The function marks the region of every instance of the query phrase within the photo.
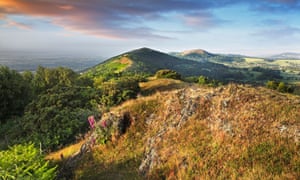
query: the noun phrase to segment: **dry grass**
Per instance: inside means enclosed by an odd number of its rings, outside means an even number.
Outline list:
[[[79,151],[81,146],[84,142],[84,140],[81,141],[75,144],[69,146],[58,151],[51,153],[46,156],[46,159],[50,160],[59,161],[61,160],[62,156],[65,158],[67,158]]]
[[[167,79],[161,78],[163,79],[158,79],[152,78],[150,81],[146,82],[144,82],[140,83],[140,85],[142,92],[143,95],[148,95],[152,94],[156,92],[168,91],[181,88],[188,86],[188,84],[182,81],[173,79]]]
[[[106,145],[96,146],[91,153],[87,154],[75,170],[75,179],[203,179],[296,179],[300,177],[300,145],[299,141],[300,117],[300,105],[299,96],[287,95],[263,88],[258,87],[254,88],[232,84],[223,87],[213,88],[190,86],[179,81],[159,79],[142,84],[142,89],[147,92],[157,90],[155,94],[126,102],[120,106],[113,108],[112,112],[129,112],[131,119],[131,125],[126,134],[116,141],[110,142]],[[140,176],[138,169],[150,148],[154,148],[157,157],[152,160],[153,166],[149,171],[147,176]],[[179,128],[176,124],[182,120],[185,112],[181,110],[196,107]],[[185,88],[163,91],[174,85]],[[149,139],[153,139],[153,145],[149,146]],[[161,90],[158,85],[164,86]]]

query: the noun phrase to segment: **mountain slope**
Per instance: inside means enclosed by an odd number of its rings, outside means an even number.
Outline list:
[[[226,81],[233,80],[245,80],[248,72],[244,69],[231,68],[220,64],[205,61],[205,62],[194,61],[186,59],[173,56],[147,48],[142,48],[140,49],[134,50],[111,58],[84,72],[87,76],[94,77],[100,76],[111,73],[117,73],[123,72],[154,74],[157,70],[164,69],[171,69],[176,71],[185,77],[190,76],[196,76],[203,75],[214,79]],[[127,64],[121,62],[125,57]]]
[[[152,95],[132,100],[112,109],[99,120],[98,127],[103,129],[103,124],[112,124],[105,126],[106,132],[112,132],[115,122],[119,122],[123,119],[129,120],[130,124],[121,136],[117,136],[112,133],[109,142],[105,145],[96,145],[90,152],[83,155],[79,162],[75,167],[74,172],[75,179],[207,179],[295,179],[300,175],[299,143],[300,139],[300,105],[299,96],[293,96],[282,94],[263,88],[257,88],[232,84],[217,88],[209,88],[181,83],[180,87],[178,81],[170,80],[164,91],[162,90]],[[142,89],[155,92],[158,84],[167,84],[165,81],[157,80],[141,84]],[[175,84],[177,88],[173,89],[166,88]]]
[[[170,53],[173,55],[177,57],[188,59],[201,62],[206,62],[219,63],[224,64],[222,63],[239,62],[244,62],[244,58],[247,56],[236,55],[224,54],[216,54],[210,53],[204,50],[200,49],[195,49],[193,50],[187,50],[182,52],[178,52]]]

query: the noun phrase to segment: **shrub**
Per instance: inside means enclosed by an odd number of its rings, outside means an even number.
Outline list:
[[[167,69],[163,69],[158,71],[157,71],[155,75],[156,78],[166,78],[177,79],[181,79],[181,75],[175,71],[173,70]]]
[[[22,115],[25,106],[31,101],[30,84],[31,83],[26,82],[27,79],[17,72],[13,70],[10,70],[8,67],[0,66],[0,123],[2,123],[6,122],[6,119],[12,116],[18,115]]]
[[[52,150],[56,149],[60,146],[70,143],[75,140],[76,135],[83,133],[88,130],[88,125],[86,122],[86,118],[88,114],[91,114],[91,110],[87,110],[93,108],[90,101],[90,97],[86,95],[90,89],[76,89],[74,86],[69,88],[54,89],[48,90],[48,94],[41,95],[34,101],[26,107],[26,111],[21,123],[22,125],[23,134],[24,138],[33,141],[37,143],[42,142],[44,148],[48,150]]]
[[[11,179],[31,179],[50,180],[55,178],[56,171],[56,167],[51,167],[48,161],[44,160],[38,149],[34,147],[34,144],[30,143],[23,145],[16,145],[12,147],[5,151],[0,151],[0,179],[10,180]]]

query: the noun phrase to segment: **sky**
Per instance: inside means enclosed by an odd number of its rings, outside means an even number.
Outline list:
[[[183,51],[193,49],[203,49],[213,53],[239,54],[255,56],[262,56],[287,52],[300,52],[300,0],[0,0],[0,51],[60,52],[74,54],[87,54],[108,57],[124,52],[143,47],[147,47],[165,52]]]

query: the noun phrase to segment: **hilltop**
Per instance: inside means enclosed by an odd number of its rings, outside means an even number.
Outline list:
[[[165,79],[157,79],[140,84],[142,91],[149,95],[128,101],[119,106],[114,107],[108,112],[102,115],[97,124],[98,129],[87,138],[87,143],[91,136],[101,138],[106,137],[109,141],[104,145],[95,145],[89,152],[83,153],[77,162],[68,170],[72,170],[74,179],[142,179],[146,178],[155,179],[212,179],[271,179],[275,178],[282,179],[296,179],[300,174],[299,142],[300,138],[300,110],[299,96],[286,95],[264,88],[232,84],[214,88],[185,83],[177,80]],[[50,159],[60,159],[59,153],[66,155],[64,149],[49,156]],[[122,129],[113,131],[117,126]]]
[[[113,74],[131,73],[138,74],[145,74],[152,75],[157,71],[161,69],[172,69],[179,73],[184,77],[199,76],[204,76],[221,81],[228,82],[228,81],[241,82],[263,83],[268,80],[273,79],[282,79],[280,71],[276,70],[261,68],[259,70],[250,68],[246,68],[232,67],[225,63],[246,61],[241,57],[232,55],[228,56],[209,53],[203,50],[195,50],[178,53],[168,54],[147,48],[141,48],[118,55],[107,60],[83,72],[87,77],[110,76]]]

